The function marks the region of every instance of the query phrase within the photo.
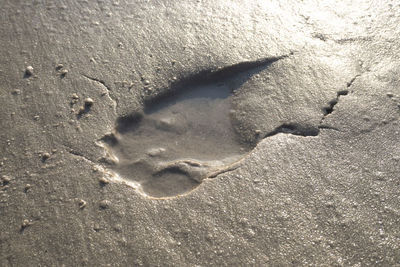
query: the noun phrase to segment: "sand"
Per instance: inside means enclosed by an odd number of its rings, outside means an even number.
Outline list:
[[[367,1],[304,2],[294,1],[159,1],[150,2],[114,1],[90,1],[36,2],[1,1],[0,23],[0,266],[367,266],[395,266],[400,264],[399,192],[400,150],[399,28],[399,6],[394,3]]]

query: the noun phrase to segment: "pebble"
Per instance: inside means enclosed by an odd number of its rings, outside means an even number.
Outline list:
[[[63,64],[59,64],[56,66],[56,70],[61,70],[63,68]]]
[[[60,72],[61,76],[66,76],[68,72],[68,70],[66,69],[62,69]]]
[[[81,199],[79,201],[79,207],[80,209],[84,209],[87,203],[85,200]]]
[[[79,96],[75,93],[73,93],[72,96],[73,99],[79,99]]]
[[[83,101],[85,102],[85,106],[90,107],[94,104],[94,100],[90,98],[87,98]]]
[[[42,154],[42,159],[44,160],[48,160],[46,159],[50,158],[50,154],[46,152]]]
[[[102,176],[99,180],[99,182],[103,185],[109,184],[109,180],[107,178],[103,177]]]
[[[147,154],[152,157],[158,156],[164,152],[166,151],[166,149],[161,147],[159,148],[152,148],[147,151]]]
[[[3,176],[2,179],[4,184],[8,184],[10,182],[10,178],[7,176]]]
[[[29,67],[26,67],[25,73],[30,76],[31,75],[33,75],[33,67],[31,66],[27,66]]]
[[[30,224],[31,226],[31,222],[27,219],[24,219],[21,226],[23,227],[21,228],[25,228],[29,226]]]
[[[30,184],[26,184],[24,188],[24,191],[27,192],[31,187],[31,185]]]
[[[110,205],[110,201],[106,200],[102,200],[99,205],[101,207],[99,208],[105,209],[109,207]]]
[[[19,89],[14,89],[12,92],[13,95],[20,95],[21,94],[21,90]]]

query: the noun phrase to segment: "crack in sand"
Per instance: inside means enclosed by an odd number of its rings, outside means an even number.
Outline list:
[[[98,166],[98,163],[96,163],[82,154],[83,153],[78,152],[72,148],[66,145],[62,145],[65,149],[65,151],[71,155],[80,159],[86,162],[91,164],[92,165]]]
[[[330,115],[334,110],[334,108],[338,103],[343,96],[347,96],[350,92],[350,90],[349,90],[352,86],[356,79],[362,75],[362,74],[363,73],[355,75],[349,82],[347,82],[346,89],[338,91],[337,90],[337,95],[335,99],[331,100],[328,104],[328,106],[323,108],[323,115],[319,124],[318,129],[329,129],[337,131],[339,131],[340,130],[336,128],[331,126],[325,125],[323,123],[326,117]]]
[[[106,82],[100,79],[94,78],[84,74],[80,74],[85,78],[102,86],[102,87],[106,89],[105,93],[104,91],[104,95],[106,95],[113,104],[113,110],[116,114],[117,112],[117,101],[111,96],[110,92],[112,91],[110,87],[106,84]]]
[[[357,78],[363,74],[356,74],[348,83],[347,81],[346,89],[337,91],[337,96],[332,100],[328,102],[328,106],[323,108],[323,114],[319,124],[317,127],[311,125],[307,125],[299,123],[285,123],[280,125],[270,132],[264,135],[265,136],[259,139],[263,139],[268,138],[280,133],[300,136],[307,137],[314,137],[319,135],[321,129],[328,129],[332,130],[339,131],[337,128],[323,124],[324,118],[334,111],[334,108],[341,98],[342,97],[347,95],[350,93],[349,89],[353,84]]]

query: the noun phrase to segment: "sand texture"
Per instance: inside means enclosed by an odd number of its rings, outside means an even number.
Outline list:
[[[0,266],[399,266],[400,260],[400,6],[397,2],[375,1],[166,1],[26,1],[0,0]]]

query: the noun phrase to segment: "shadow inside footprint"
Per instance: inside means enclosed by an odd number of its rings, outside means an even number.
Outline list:
[[[141,184],[143,191],[150,195],[154,197],[158,197],[173,196],[182,194],[193,189],[199,185],[199,182],[191,178],[190,174],[186,173],[178,168],[169,168],[153,174],[150,179],[148,179]]]
[[[205,72],[181,82],[170,94],[154,100],[146,105],[142,114],[136,113],[128,117],[120,118],[117,122],[115,134],[105,136],[102,140],[104,144],[118,161],[109,167],[123,179],[134,182],[140,186],[139,190],[146,195],[159,198],[177,196],[192,190],[211,174],[239,160],[246,153],[252,149],[254,145],[243,142],[232,125],[231,118],[235,111],[231,104],[232,92],[252,75],[260,71],[279,58],[253,62],[246,62],[215,71]]]

